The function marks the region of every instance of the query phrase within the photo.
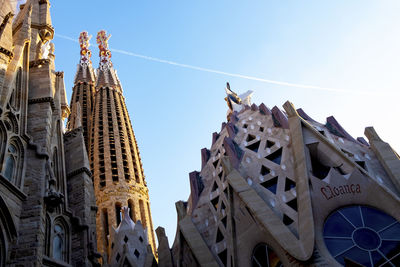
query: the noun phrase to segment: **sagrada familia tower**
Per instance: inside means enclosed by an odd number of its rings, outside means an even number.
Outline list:
[[[135,222],[140,220],[143,226],[147,230],[149,242],[155,253],[155,239],[150,210],[148,190],[146,185],[138,148],[133,130],[126,106],[121,84],[111,61],[111,53],[108,47],[108,37],[105,31],[100,31],[97,36],[97,42],[99,46],[99,54],[100,60],[99,67],[95,73],[91,63],[91,52],[88,47],[90,38],[87,32],[82,32],[80,36],[81,57],[75,78],[71,103],[72,110],[68,122],[68,131],[82,127],[84,136],[85,146],[89,155],[90,169],[93,173],[93,182],[98,210],[97,223],[97,239],[99,251],[104,252],[108,251],[109,244],[107,236],[111,233],[111,226],[118,226],[122,219],[122,206],[129,207],[130,216]]]
[[[100,63],[95,71],[92,66],[89,33],[83,32],[79,35],[80,55],[70,104],[66,96],[63,71],[56,71],[55,61],[54,32],[51,21],[49,0],[27,0],[15,16],[14,0],[0,0],[0,266],[209,266],[400,266],[400,157],[370,126],[365,129],[367,140],[362,137],[354,138],[331,115],[324,124],[318,122],[288,101],[281,108],[251,103],[251,92],[239,95],[226,85],[227,117],[220,130],[212,134],[212,146],[201,150],[201,170],[189,174],[191,192],[188,201],[177,201],[177,233],[171,247],[162,227],[153,230],[149,196],[137,144],[125,102],[122,86],[112,63],[107,33],[101,30],[97,35]],[[156,248],[154,231],[159,239]]]
[[[89,47],[90,36],[86,32],[82,32],[79,39],[81,51],[70,106],[67,101],[62,72],[55,71],[55,47],[51,41],[54,35],[50,14],[50,2],[46,0],[28,0],[26,4],[21,5],[18,15],[14,17],[15,8],[11,1],[3,0],[0,6],[1,23],[0,28],[0,83],[2,104],[0,126],[2,164],[1,173],[2,188],[0,200],[2,224],[0,235],[0,265],[35,266],[61,266],[63,262],[76,266],[113,265],[111,258],[129,262],[133,254],[135,264],[156,261],[157,255],[148,193],[137,144],[125,103],[122,87],[112,63],[106,31],[100,31],[97,36],[100,62],[97,72],[93,69]],[[126,246],[132,246],[132,255],[126,252]],[[68,126],[64,130],[65,120]]]

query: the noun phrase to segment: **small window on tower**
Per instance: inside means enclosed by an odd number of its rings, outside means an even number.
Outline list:
[[[118,226],[122,220],[121,205],[120,203],[116,203],[115,206],[116,218],[117,224],[117,228]]]

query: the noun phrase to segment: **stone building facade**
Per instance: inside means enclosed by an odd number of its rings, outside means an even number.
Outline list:
[[[17,14],[11,0],[0,0],[0,266],[292,266],[400,266],[400,157],[370,126],[365,129],[367,139],[351,137],[332,116],[323,125],[287,101],[281,110],[251,103],[251,92],[238,96],[227,86],[228,115],[219,132],[212,135],[212,146],[201,150],[202,170],[189,174],[191,194],[188,200],[176,202],[178,217],[177,234],[171,248],[163,228],[156,228],[159,246],[156,250],[148,193],[138,148],[126,106],[121,84],[112,65],[107,33],[100,31],[96,39],[99,46],[100,63],[96,72],[92,67],[88,32],[81,33],[80,40],[81,51],[70,106],[67,102],[63,74],[55,68],[55,49],[51,41],[55,33],[51,23],[49,0],[27,0]],[[62,126],[68,117],[67,130]]]
[[[387,266],[400,266],[400,157],[389,145],[381,140],[372,127],[367,127],[364,132],[369,142],[362,138],[353,139],[333,117],[328,117],[325,124],[317,123],[301,109],[296,110],[290,102],[283,104],[284,112],[276,107],[271,110],[264,105],[251,104],[249,93],[238,97],[227,85],[228,120],[222,124],[221,132],[212,134],[212,146],[201,150],[202,168],[200,172],[193,172],[189,174],[191,194],[187,202],[177,202],[178,221],[177,232],[171,251],[160,242],[159,263],[168,266]]]
[[[63,72],[57,72],[54,63],[54,46],[51,42],[54,34],[50,16],[50,3],[46,0],[29,0],[21,7],[16,17],[13,1],[0,0],[0,9],[0,139],[0,266],[96,266],[100,256],[97,252],[95,216],[97,210],[88,157],[85,147],[82,127],[71,128],[68,132],[64,133],[63,125],[70,112],[64,87]]]
[[[17,16],[14,1],[0,0],[0,200],[0,266],[94,266],[107,265],[111,260],[109,256],[114,250],[112,244],[119,244],[118,227],[122,219],[122,207],[129,207],[135,230],[130,234],[138,239],[136,235],[140,229],[140,255],[133,258],[144,263],[143,256],[153,265],[156,249],[147,188],[137,145],[122,92],[122,87],[111,62],[111,55],[107,45],[108,38],[103,30],[97,37],[99,43],[101,62],[96,74],[90,61],[89,36],[85,31],[80,35],[81,55],[75,79],[70,110],[66,97],[63,73],[55,70],[55,49],[52,41],[54,34],[50,14],[50,2],[46,0],[29,0],[21,6]],[[128,265],[133,260],[126,255]],[[67,130],[63,126],[68,117]]]

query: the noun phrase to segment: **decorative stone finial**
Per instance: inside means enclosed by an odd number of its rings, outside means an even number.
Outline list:
[[[81,56],[80,63],[82,66],[86,66],[91,63],[91,59],[90,61],[91,56],[91,52],[89,49],[90,44],[89,42],[92,36],[87,33],[89,32],[84,31],[80,33],[79,40],[81,50],[80,53]]]
[[[242,101],[235,92],[234,92],[230,89],[230,85],[228,81],[225,89],[227,96],[225,99],[226,102],[227,100],[227,104],[228,106],[231,111],[234,111],[235,105],[241,105]]]
[[[253,92],[249,90],[245,93],[238,96],[237,94],[230,89],[230,85],[228,82],[225,89],[227,96],[226,98],[225,96],[225,101],[226,101],[229,108],[228,115],[227,115],[229,118],[229,114],[236,111],[236,112],[240,112],[243,108],[245,106],[251,106],[251,97]]]
[[[382,143],[382,140],[377,133],[374,128],[374,127],[370,126],[372,127],[366,127],[365,130],[364,135],[365,133],[365,135],[368,139],[370,143],[373,141],[381,141]]]
[[[109,68],[112,66],[111,59],[111,53],[108,47],[108,41],[111,36],[112,35],[108,35],[107,37],[107,34],[105,30],[102,30],[98,32],[97,37],[97,43],[99,47],[100,65],[100,69],[104,69]]]

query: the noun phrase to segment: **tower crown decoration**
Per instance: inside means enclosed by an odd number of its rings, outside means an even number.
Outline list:
[[[107,37],[107,34],[105,30],[102,30],[98,32],[97,37],[97,41],[96,39],[99,49],[100,63],[99,65],[100,69],[104,69],[112,67],[111,58],[111,52],[108,47],[108,41],[111,36],[110,33]]]
[[[235,111],[240,112],[244,106],[251,106],[251,97],[253,93],[251,90],[249,90],[241,95],[237,95],[235,92],[230,89],[230,86],[228,82],[225,89],[227,96],[226,98],[225,96],[225,101],[226,101],[229,108],[228,113],[228,114]]]
[[[90,61],[91,56],[91,52],[89,49],[90,44],[89,42],[92,36],[87,33],[89,32],[84,31],[80,33],[79,40],[80,47],[81,49],[80,54],[81,56],[80,63],[82,66],[86,66],[91,63],[91,59]]]

